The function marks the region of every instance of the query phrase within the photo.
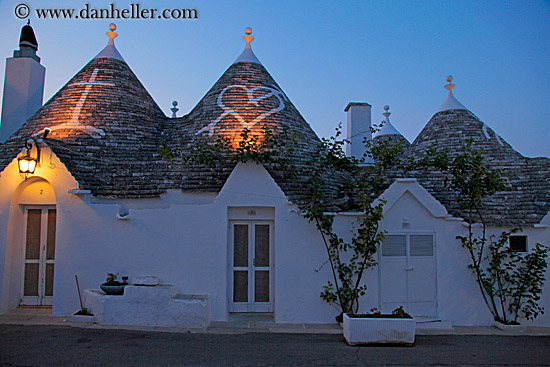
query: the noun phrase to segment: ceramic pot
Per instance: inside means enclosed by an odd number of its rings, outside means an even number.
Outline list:
[[[124,292],[124,287],[127,285],[123,284],[117,285],[112,285],[104,283],[100,285],[101,290],[102,290],[109,295],[122,295]]]

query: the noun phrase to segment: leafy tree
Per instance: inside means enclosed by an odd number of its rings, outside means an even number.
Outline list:
[[[473,149],[470,140],[459,154],[451,160],[447,153],[438,151],[433,147],[428,151],[426,157],[418,162],[419,166],[435,168],[447,174],[446,186],[454,192],[461,208],[467,210],[468,232],[466,236],[457,236],[463,247],[469,252],[471,262],[468,267],[473,271],[483,298],[495,320],[504,323],[516,323],[519,317],[532,320],[545,311],[538,304],[545,279],[544,275],[547,267],[547,256],[549,248],[538,243],[530,254],[522,254],[514,251],[508,246],[510,234],[521,230],[517,229],[502,233],[499,237],[487,235],[487,224],[483,214],[483,201],[498,192],[506,189],[506,181],[502,176],[500,170],[488,167],[484,162],[482,151]],[[476,223],[482,224],[480,233],[473,228]]]

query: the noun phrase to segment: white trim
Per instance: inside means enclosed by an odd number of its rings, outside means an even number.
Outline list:
[[[91,190],[72,189],[71,189],[67,191],[69,194],[78,195],[84,195],[91,194]]]
[[[448,215],[450,216],[444,219],[447,221],[453,221],[460,222],[464,222],[464,219],[462,218],[454,217],[450,215]]]
[[[361,212],[326,212],[322,213],[325,215],[342,216],[361,216],[365,215],[365,212],[363,211]],[[305,214],[303,211],[301,214]]]
[[[550,212],[548,212],[541,220],[538,224],[534,225],[537,226],[546,227],[550,227]]]
[[[384,216],[408,191],[434,218],[446,218],[450,217],[445,207],[438,201],[423,187],[414,179],[407,179],[406,178],[397,180],[391,184],[389,188],[384,191],[373,203],[373,205],[377,205],[382,200],[386,201],[383,211]]]

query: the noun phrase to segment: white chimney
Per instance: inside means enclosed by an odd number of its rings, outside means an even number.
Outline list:
[[[344,111],[347,112],[347,140],[351,143],[347,143],[346,148],[346,152],[347,156],[351,156],[356,158],[361,159],[366,151],[364,140],[372,140],[371,125],[371,105],[364,102],[349,102]]]
[[[6,60],[5,76],[2,109],[2,113],[0,125],[0,143],[5,141],[29,118],[42,106],[45,75],[45,67],[40,64],[40,58],[35,54],[38,49],[38,45],[33,31],[28,23],[22,28],[19,46],[19,50],[15,50],[13,57]]]

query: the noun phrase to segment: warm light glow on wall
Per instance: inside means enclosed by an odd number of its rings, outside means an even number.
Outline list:
[[[239,148],[239,144],[244,141],[242,134],[242,130],[235,131],[231,131],[220,133],[229,139],[231,145],[234,149]],[[263,131],[254,131],[258,129],[254,129],[250,131],[248,139],[248,143],[251,143],[251,138],[254,137],[257,146],[261,145],[264,139],[265,139]]]

